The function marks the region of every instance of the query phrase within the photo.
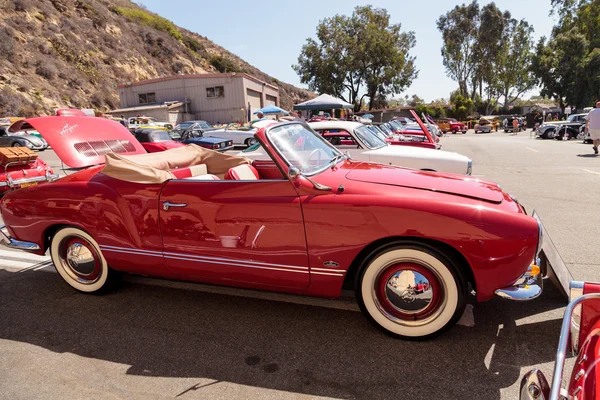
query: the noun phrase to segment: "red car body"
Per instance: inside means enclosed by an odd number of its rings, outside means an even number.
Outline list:
[[[499,294],[513,299],[513,290],[520,293],[524,286],[513,286],[524,276],[539,250],[540,226],[513,198],[492,183],[458,175],[434,173],[343,159],[310,178],[297,175],[270,138],[270,131],[279,128],[302,129],[303,123],[289,122],[260,129],[255,136],[272,159],[252,163],[255,180],[231,180],[232,173],[217,181],[169,180],[160,184],[138,184],[114,178],[103,173],[104,156],[110,151],[124,155],[141,154],[147,151],[125,128],[115,122],[86,117],[47,117],[28,120],[47,140],[67,166],[87,168],[50,184],[8,194],[0,202],[0,209],[6,228],[0,230],[0,243],[28,243],[26,250],[43,255],[52,243],[54,233],[66,225],[83,231],[96,241],[107,263],[114,270],[151,276],[323,297],[339,297],[343,284],[355,282],[369,253],[387,244],[405,240],[442,251],[453,258],[481,302]],[[537,278],[528,282],[527,291],[541,283]],[[95,130],[103,132],[104,139],[96,140]],[[184,201],[186,208],[178,208]]]
[[[565,312],[561,331],[552,383],[551,386],[541,371],[533,370],[527,373],[521,383],[520,400],[533,400],[542,398],[548,400],[558,400],[564,398],[582,400],[595,400],[600,399],[600,365],[600,283],[571,281],[570,286],[570,303]],[[574,366],[571,372],[564,371],[566,352],[570,342],[575,358]],[[566,388],[562,388],[562,375],[568,375],[568,383]]]

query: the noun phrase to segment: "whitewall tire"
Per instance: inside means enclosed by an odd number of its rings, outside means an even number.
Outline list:
[[[57,271],[66,283],[78,291],[88,293],[100,293],[110,288],[117,277],[117,272],[109,268],[96,241],[87,233],[77,228],[67,227],[58,231],[53,237],[50,244],[50,255]]]
[[[454,325],[461,317],[466,304],[467,292],[467,284],[460,271],[448,257],[432,248],[414,243],[406,243],[384,248],[367,259],[359,273],[355,288],[357,300],[362,311],[376,326],[392,336],[408,339],[426,339],[440,333]]]

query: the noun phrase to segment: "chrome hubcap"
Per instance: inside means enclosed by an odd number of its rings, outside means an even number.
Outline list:
[[[77,242],[73,242],[67,249],[66,261],[69,267],[77,274],[83,276],[88,276],[94,273],[95,267],[95,261],[92,253],[84,244]]]
[[[442,311],[446,303],[446,286],[435,270],[421,260],[409,259],[392,261],[380,271],[376,279],[373,289],[373,293],[377,308],[389,319],[400,324],[410,326],[418,326],[426,324],[436,318]]]
[[[91,244],[79,237],[63,241],[60,250],[60,262],[63,269],[72,279],[84,284],[93,284],[99,279],[102,265],[99,256]]]
[[[433,289],[428,279],[418,272],[408,269],[394,273],[388,280],[385,292],[388,301],[394,308],[403,313],[412,314],[424,311],[428,307],[432,300],[433,296]]]

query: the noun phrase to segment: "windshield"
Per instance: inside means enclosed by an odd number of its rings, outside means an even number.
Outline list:
[[[386,125],[384,124],[382,124],[378,126],[379,129],[388,136],[392,134],[392,132],[390,128]]]
[[[175,129],[177,130],[186,129],[192,126],[195,123],[188,122],[184,122],[186,123],[182,123],[178,125],[177,125]]]
[[[156,131],[150,133],[149,136],[152,142],[172,141],[171,137],[167,132],[163,131]]]
[[[319,135],[302,124],[287,124],[274,127],[267,132],[267,137],[277,151],[286,161],[288,165],[297,167],[304,175],[313,175],[335,164],[335,156],[342,157],[342,153],[332,146]]]
[[[362,126],[356,129],[355,128],[355,133],[360,140],[370,149],[374,149],[382,147],[386,145],[385,139],[381,137],[382,133],[375,127],[371,125],[366,126]]]
[[[212,129],[213,127],[205,121],[200,121],[196,123],[198,124],[198,126],[202,129]]]
[[[392,121],[389,121],[389,123],[394,129],[395,130],[402,130],[403,128],[403,124],[395,120]]]

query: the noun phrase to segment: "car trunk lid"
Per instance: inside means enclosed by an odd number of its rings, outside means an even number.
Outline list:
[[[114,153],[125,155],[143,154],[147,152],[127,129],[117,122],[102,118],[73,116],[50,116],[26,119],[17,122],[10,127],[9,131],[14,132],[24,129],[35,129],[40,133],[56,153],[63,163],[72,168],[82,168],[105,163],[105,154]]]

